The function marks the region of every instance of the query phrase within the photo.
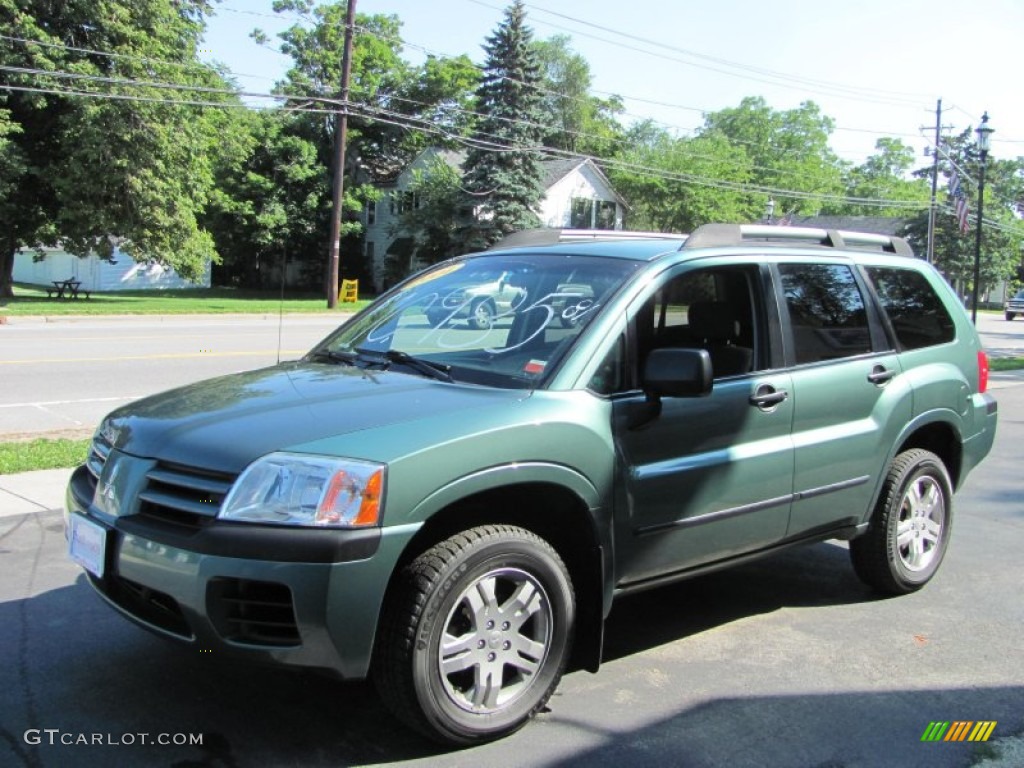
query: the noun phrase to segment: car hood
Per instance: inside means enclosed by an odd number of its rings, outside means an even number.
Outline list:
[[[463,413],[469,408],[505,406],[528,395],[524,390],[506,390],[447,383],[399,372],[362,370],[351,366],[298,362],[211,379],[168,391],[128,404],[111,413],[100,426],[99,435],[117,449],[128,454],[222,472],[237,473],[259,456],[316,440],[424,418]]]

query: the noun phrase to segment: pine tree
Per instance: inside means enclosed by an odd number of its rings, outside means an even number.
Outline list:
[[[468,217],[460,229],[462,246],[470,250],[486,248],[510,232],[539,225],[535,211],[543,195],[542,170],[540,164],[542,138],[546,131],[541,90],[542,72],[532,41],[532,30],[525,25],[525,9],[520,0],[506,10],[504,20],[486,41],[484,73],[476,94],[476,111],[482,115],[473,131],[473,148],[468,152],[464,165],[464,196],[462,206]]]

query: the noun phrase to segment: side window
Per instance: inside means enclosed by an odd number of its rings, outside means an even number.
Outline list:
[[[793,335],[796,362],[800,364],[839,359],[871,352],[871,340],[864,299],[851,268],[845,265],[829,265],[786,264],[778,266]]]
[[[943,302],[925,276],[915,270],[883,267],[868,267],[866,270],[873,283],[880,302],[890,320],[900,346],[906,351],[951,342],[955,336],[955,325]]]
[[[627,390],[626,374],[625,336],[620,334],[599,368],[594,374],[588,384],[588,389],[600,395],[608,395]]]
[[[633,330],[630,343],[635,343],[635,354],[628,352],[624,338],[620,339],[611,350],[588,386],[593,391],[602,394],[631,391],[637,387],[644,362],[651,350],[664,347],[703,348],[709,352],[715,379],[742,375],[763,367],[767,356],[758,349],[759,329],[755,323],[760,303],[755,299],[759,268],[755,265],[738,265],[686,271],[668,280],[642,305],[631,319]]]

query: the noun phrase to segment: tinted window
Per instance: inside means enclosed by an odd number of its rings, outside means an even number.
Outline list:
[[[864,300],[851,268],[844,265],[781,265],[779,269],[793,334],[795,358],[797,363],[811,363],[853,356],[870,352],[871,345]]]
[[[950,342],[955,336],[954,324],[945,306],[925,276],[914,270],[894,268],[870,267],[866,270],[873,281],[879,300],[890,319],[899,343],[903,349],[915,349]]]

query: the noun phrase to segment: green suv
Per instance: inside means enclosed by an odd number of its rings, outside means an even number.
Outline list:
[[[987,358],[960,302],[938,273],[897,238],[827,230],[707,225],[687,237],[653,236],[559,242],[558,231],[538,231],[520,243],[444,262],[405,281],[339,328],[299,361],[189,385],[117,409],[98,428],[87,463],[74,472],[67,492],[69,552],[107,603],[154,633],[237,658],[325,670],[345,679],[373,678],[384,702],[408,725],[441,742],[467,745],[510,734],[544,707],[566,669],[599,668],[603,627],[615,597],[827,538],[849,540],[853,569],[867,584],[885,593],[911,593],[934,577],[950,540],[953,492],[993,446],[997,404],[987,392]],[[467,322],[474,298],[499,275],[510,300],[484,324]]]

